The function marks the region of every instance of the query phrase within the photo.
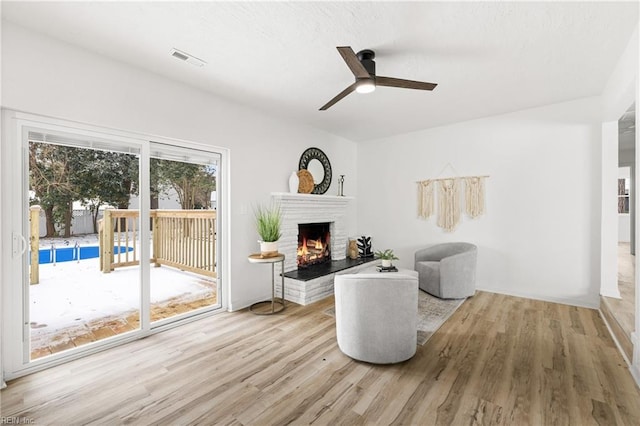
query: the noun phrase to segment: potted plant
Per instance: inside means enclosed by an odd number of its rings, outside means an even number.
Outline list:
[[[390,268],[392,265],[392,260],[399,260],[399,258],[395,256],[395,255],[392,249],[387,249],[383,251],[376,251],[374,254],[376,258],[381,259],[383,268]]]
[[[282,217],[279,205],[274,205],[266,206],[260,205],[254,209],[256,228],[261,240],[259,239],[261,255],[265,257],[274,256],[278,255],[278,241],[281,236],[281,225]]]

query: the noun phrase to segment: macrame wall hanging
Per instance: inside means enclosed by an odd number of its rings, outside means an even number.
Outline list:
[[[484,195],[484,180],[485,176],[477,176],[473,177],[464,177],[465,185],[465,213],[471,218],[475,218],[483,214],[485,202]]]
[[[434,198],[437,188],[437,225],[450,233],[455,229],[461,219],[460,188],[462,181],[464,185],[464,213],[471,218],[476,218],[485,213],[485,198],[484,179],[490,176],[465,176],[463,177],[456,177],[429,179],[417,182],[418,186],[418,218],[427,219],[434,214]],[[455,171],[452,165],[448,162],[443,171],[448,167]]]
[[[426,180],[418,183],[418,215],[420,218],[427,219],[433,214],[434,210],[434,181],[430,180]]]
[[[453,231],[459,222],[460,218],[460,197],[458,179],[444,179],[438,181],[438,206],[437,225],[447,231]]]

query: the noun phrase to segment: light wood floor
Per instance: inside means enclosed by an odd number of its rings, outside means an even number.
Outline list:
[[[597,312],[593,310],[481,292],[466,302],[409,362],[383,367],[354,361],[340,353],[336,343],[334,318],[322,312],[333,304],[331,298],[306,307],[291,304],[282,314],[269,317],[257,316],[247,312],[225,313],[152,336],[142,340],[13,381],[1,392],[2,416],[24,416],[40,424],[61,425],[84,424],[227,424],[231,425],[336,424],[486,424],[539,425],[640,424],[640,393]]]

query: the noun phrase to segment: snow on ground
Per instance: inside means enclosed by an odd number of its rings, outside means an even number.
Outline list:
[[[40,284],[29,285],[30,313],[30,321],[33,328],[59,329],[95,319],[118,315],[138,309],[140,305],[140,267],[121,267],[108,274],[100,272],[97,258],[85,260],[40,265]],[[156,304],[177,297],[182,296],[191,300],[208,296],[215,291],[215,280],[164,266],[158,268],[151,266],[150,283],[151,303]]]

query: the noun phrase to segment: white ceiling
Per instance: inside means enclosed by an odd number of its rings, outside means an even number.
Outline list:
[[[303,122],[357,142],[537,106],[599,94],[638,22],[639,2],[541,2],[537,3],[455,2],[48,2],[2,2],[2,18],[45,34],[272,114]],[[439,83],[433,92],[382,87],[371,94],[351,94],[325,112],[317,109],[354,81],[352,75],[334,47],[349,45],[355,50],[375,49],[378,75]],[[207,61],[206,67],[198,68],[172,58],[168,53],[174,47]]]

